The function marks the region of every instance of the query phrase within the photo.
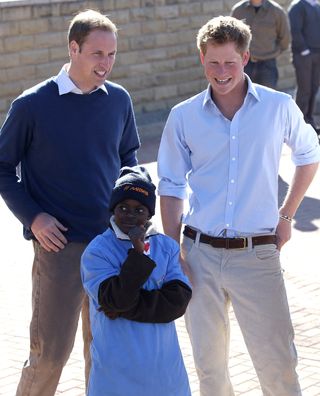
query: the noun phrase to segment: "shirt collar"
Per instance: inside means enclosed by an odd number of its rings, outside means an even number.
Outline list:
[[[112,228],[115,233],[117,238],[123,240],[130,240],[130,239],[127,234],[123,233],[120,229],[116,224],[114,220],[114,215],[112,215],[112,217],[110,219],[110,223]]]
[[[83,94],[83,93],[73,82],[69,76],[68,72],[67,71],[67,64],[65,64],[61,69],[59,73],[54,79],[54,80],[58,86],[59,94],[59,95],[63,95],[68,93]],[[107,89],[104,83],[98,87],[91,91],[90,94],[100,89],[106,93],[107,95],[108,93]]]
[[[247,98],[250,94],[251,95],[258,101],[260,101],[260,97],[257,91],[255,86],[248,75],[246,73],[245,76],[248,84],[248,88],[246,96]]]
[[[256,98],[257,101],[260,101],[260,98],[258,93],[254,85],[251,80],[247,74],[245,74],[245,77],[248,83],[248,88],[245,100],[250,95],[251,95]],[[208,104],[206,103],[210,103],[218,110],[216,105],[213,100],[211,96],[211,85],[209,84],[205,92],[203,102],[203,107],[204,107]]]
[[[204,108],[207,103],[211,103],[214,104],[214,103],[211,96],[211,86],[209,83],[208,86],[205,92],[203,103],[203,106]]]

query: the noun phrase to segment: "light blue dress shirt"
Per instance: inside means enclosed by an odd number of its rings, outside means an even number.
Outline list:
[[[244,102],[231,121],[224,117],[211,98],[210,87],[201,93],[175,106],[169,116],[163,134],[158,154],[159,195],[176,197],[189,200],[189,208],[183,218],[184,223],[207,234],[218,236],[234,236],[266,233],[274,231],[279,219],[278,210],[278,172],[283,142],[291,148],[293,162],[297,166],[320,162],[320,149],[316,134],[310,125],[305,123],[301,112],[290,96],[253,83],[248,78],[248,89]]]

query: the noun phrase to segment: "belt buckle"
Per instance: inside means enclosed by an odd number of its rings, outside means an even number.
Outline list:
[[[247,238],[245,237],[239,237],[236,239],[241,239],[243,242],[243,247],[238,248],[241,250],[242,250],[247,248],[248,247]]]

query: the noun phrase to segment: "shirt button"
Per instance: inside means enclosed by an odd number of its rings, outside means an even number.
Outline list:
[[[230,200],[229,203],[229,205],[232,205],[233,204]]]
[[[232,138],[233,140],[236,139],[236,136],[233,135]]]
[[[234,157],[232,157],[232,161],[235,161],[237,159]]]
[[[230,225],[231,224],[226,224],[226,227],[229,227]]]
[[[235,182],[234,179],[230,179],[232,180],[229,182],[234,183]]]

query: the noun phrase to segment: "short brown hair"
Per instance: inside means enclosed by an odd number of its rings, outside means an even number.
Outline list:
[[[203,26],[200,29],[197,36],[197,47],[204,55],[206,52],[208,42],[215,45],[219,45],[231,42],[235,43],[238,52],[242,54],[249,49],[250,42],[252,37],[250,27],[240,20],[229,16],[219,16],[210,20]]]
[[[117,27],[107,16],[103,15],[99,12],[94,10],[88,9],[77,14],[72,20],[69,27],[68,34],[68,42],[76,41],[80,48],[80,50],[86,38],[92,30],[100,30],[110,32],[117,33]]]

